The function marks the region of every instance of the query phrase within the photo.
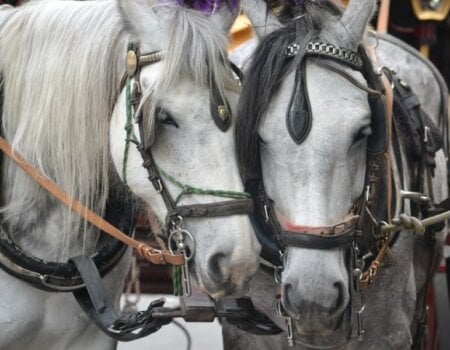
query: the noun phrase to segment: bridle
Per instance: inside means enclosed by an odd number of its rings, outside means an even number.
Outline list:
[[[384,258],[392,255],[391,248],[395,244],[400,230],[404,229],[423,230],[426,225],[433,226],[449,217],[443,204],[435,205],[428,203],[435,211],[422,221],[411,216],[408,225],[404,214],[400,215],[400,220],[392,220],[392,213],[397,213],[401,208],[393,208],[394,197],[392,193],[393,185],[392,175],[391,144],[392,105],[393,101],[392,87],[396,87],[396,95],[400,93],[401,85],[390,69],[382,68],[376,74],[369,59],[370,51],[360,47],[358,52],[350,52],[326,43],[310,42],[307,47],[305,57],[315,56],[315,63],[341,75],[358,88],[364,89],[368,93],[372,116],[371,127],[374,133],[368,138],[366,173],[363,193],[353,204],[349,214],[335,224],[314,227],[290,224],[288,219],[279,212],[265,190],[260,166],[257,170],[257,176],[246,181],[246,190],[254,197],[255,212],[251,217],[252,224],[262,247],[262,257],[275,269],[275,280],[278,285],[281,281],[280,274],[283,269],[285,247],[298,247],[323,250],[339,248],[347,249],[351,300],[347,309],[347,318],[350,326],[346,343],[355,338],[362,338],[364,332],[362,316],[365,306],[364,294],[360,293],[372,285]],[[311,118],[309,103],[307,100],[300,108],[288,108],[287,125],[291,136],[295,142],[300,143],[309,132],[310,122],[303,122],[302,128],[295,129],[299,124],[290,123],[291,114],[293,110],[305,118]],[[286,318],[288,344],[294,345],[292,321],[283,309],[280,298],[277,302],[277,313]],[[367,81],[369,87],[364,87],[338,66],[343,65],[361,72]],[[308,99],[305,82],[300,82],[296,75],[296,86],[293,93],[301,92],[303,100]],[[402,191],[395,193],[396,197],[417,199],[428,198],[420,193],[408,193]],[[285,53],[287,58],[294,57],[298,52],[299,46],[294,43],[288,47]],[[312,348],[327,349],[331,347],[306,344],[296,340],[294,341]],[[437,232],[439,227],[430,227],[430,232]],[[427,133],[426,127],[423,132]]]
[[[387,179],[389,172],[388,158],[389,122],[385,105],[385,90],[378,77],[373,71],[370,61],[362,48],[357,52],[348,51],[327,43],[311,42],[307,47],[305,57],[315,57],[314,62],[342,75],[357,87],[363,87],[338,67],[342,65],[360,71],[368,82],[369,88],[364,88],[368,93],[372,116],[373,135],[368,139],[367,160],[364,193],[354,202],[348,215],[335,224],[315,227],[290,224],[288,219],[279,211],[265,191],[260,166],[258,177],[247,180],[246,191],[252,194],[256,211],[250,218],[262,247],[262,257],[275,266],[276,282],[280,282],[280,273],[283,269],[284,252],[287,247],[299,247],[323,250],[339,248],[347,249],[349,253],[348,264],[352,296],[358,296],[360,289],[373,282],[374,272],[367,267],[367,263],[373,255],[372,251],[378,249],[379,244],[389,239],[388,234],[380,232],[380,222],[388,221],[388,211],[389,185]],[[356,322],[356,327],[352,327],[348,339],[362,336],[363,332],[361,315],[364,308],[364,301],[362,297],[358,307],[353,298],[349,309],[349,322]],[[292,138],[299,144],[305,137],[309,131],[306,126],[298,133],[289,123],[293,109],[297,114],[300,108],[294,109],[289,107],[287,124]],[[303,90],[302,99],[308,100],[304,73],[301,78],[296,77],[297,90]],[[297,55],[299,47],[296,43],[288,46],[285,54],[288,59]],[[300,116],[311,119],[309,101],[305,101]],[[288,343],[294,344],[291,319],[287,317],[288,332]],[[278,298],[278,309],[281,316],[287,316],[283,311],[280,300]],[[362,234],[368,231],[372,234]],[[303,124],[310,125],[310,121]]]
[[[248,214],[253,213],[253,202],[248,193],[222,190],[207,190],[197,189],[191,193],[209,194],[218,197],[226,197],[232,200],[201,204],[179,205],[170,193],[164,183],[164,179],[177,183],[178,182],[159,168],[154,160],[151,149],[152,144],[147,144],[145,134],[142,111],[138,110],[142,99],[142,91],[140,83],[140,75],[143,67],[159,62],[163,59],[164,53],[160,51],[153,52],[146,54],[140,54],[138,45],[130,44],[127,56],[127,78],[126,78],[128,121],[131,120],[131,110],[135,110],[134,121],[138,125],[140,142],[132,133],[130,125],[126,126],[128,133],[127,142],[135,143],[143,161],[143,167],[147,170],[148,178],[156,191],[161,197],[166,207],[167,211],[163,232],[165,232],[169,248],[174,243],[178,252],[184,255],[187,263],[192,257],[194,253],[192,244],[195,243],[192,235],[183,226],[184,218],[194,217],[198,218],[205,217],[215,217]],[[210,90],[210,110],[212,118],[219,129],[224,132],[231,126],[231,112],[227,101],[222,99],[214,79],[210,79],[211,83]],[[189,296],[191,292],[187,265],[183,269],[183,285],[184,295]],[[189,251],[186,244],[186,235],[192,243]],[[134,81],[131,89],[131,82],[132,78]]]
[[[289,224],[287,219],[278,211],[265,191],[261,171],[258,177],[247,180],[246,189],[255,198],[255,213],[252,217],[259,225],[258,232],[264,231],[274,238],[276,245],[272,245],[265,253],[263,257],[270,261],[281,263],[277,257],[279,251],[283,251],[286,246],[291,246],[318,249],[330,249],[349,246],[353,241],[360,225],[361,215],[369,202],[367,196],[371,199],[371,211],[377,214],[385,212],[385,208],[376,208],[377,204],[373,197],[381,188],[380,180],[382,176],[379,156],[384,156],[387,149],[388,134],[384,106],[384,101],[381,100],[382,89],[381,84],[375,79],[368,84],[375,87],[369,89],[373,94],[374,98],[369,101],[371,106],[372,114],[372,124],[377,123],[374,127],[374,136],[369,140],[368,153],[368,167],[364,188],[370,192],[357,199],[348,215],[336,224],[317,227],[303,226],[294,226]],[[328,68],[337,71],[333,62],[337,62],[359,70],[363,72],[370,67],[363,67],[363,57],[358,53],[340,49],[329,44],[311,42],[308,47],[306,56],[316,56],[315,63],[323,65]],[[295,56],[298,49],[298,44],[291,44],[285,53],[288,58]]]

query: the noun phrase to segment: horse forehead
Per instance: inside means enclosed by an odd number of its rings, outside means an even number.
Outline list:
[[[353,123],[362,118],[369,117],[370,113],[367,92],[353,84],[342,76],[326,68],[320,66],[312,62],[307,64],[306,75],[306,83],[308,94],[313,112],[313,118],[315,113],[316,119],[321,116],[316,114],[325,112],[325,115],[345,115],[345,119],[340,120],[337,122],[349,122]],[[363,86],[367,86],[367,82],[361,72],[349,68],[341,65],[340,69],[352,77]]]

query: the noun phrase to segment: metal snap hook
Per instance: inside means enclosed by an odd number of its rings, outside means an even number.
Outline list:
[[[173,231],[180,229],[182,229],[181,228],[183,224],[183,218],[180,216],[178,215],[172,218],[171,219],[170,221],[171,225],[176,229]]]
[[[155,186],[155,189],[157,193],[162,193],[163,190],[163,186],[161,181],[158,177],[157,182],[157,186]]]
[[[276,266],[274,269],[274,280],[277,285],[281,285],[282,283],[282,276],[283,266]]]

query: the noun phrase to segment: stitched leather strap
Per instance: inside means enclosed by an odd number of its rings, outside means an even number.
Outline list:
[[[140,255],[141,255],[153,264],[163,264],[182,265],[186,262],[183,255],[175,255],[166,250],[159,250],[149,246],[144,243],[134,240],[109,223],[92,211],[84,206],[79,202],[71,197],[50,179],[46,178],[36,169],[27,162],[17,153],[13,151],[11,147],[4,138],[0,137],[0,149],[31,177],[52,195],[90,223],[122,242],[136,249]]]
[[[176,207],[173,211],[169,213],[169,217],[175,216],[188,217],[210,217],[227,216],[245,214],[249,214],[253,213],[253,200],[249,198],[250,199],[241,199],[237,200],[223,201],[215,203],[189,205],[187,206],[180,206]]]

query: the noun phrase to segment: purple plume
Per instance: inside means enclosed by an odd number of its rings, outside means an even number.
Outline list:
[[[230,1],[224,0],[178,0],[178,4],[183,7],[190,8],[201,12],[206,15],[210,15],[216,12],[221,6],[224,1],[227,1],[229,6],[234,12],[238,7],[238,0],[228,0]]]
[[[299,6],[303,6],[303,5],[305,1],[306,0],[294,0],[296,5]]]

